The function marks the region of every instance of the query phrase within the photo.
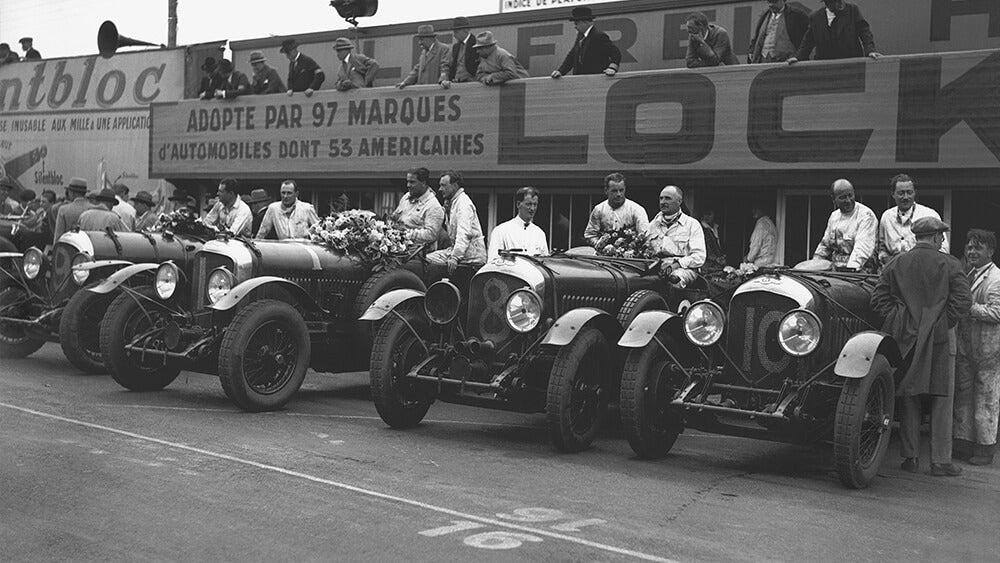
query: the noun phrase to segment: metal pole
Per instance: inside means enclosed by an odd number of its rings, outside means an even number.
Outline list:
[[[175,48],[177,45],[177,25],[178,21],[177,14],[177,0],[168,0],[168,48]]]

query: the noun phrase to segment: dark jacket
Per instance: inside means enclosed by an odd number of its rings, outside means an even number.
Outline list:
[[[314,60],[300,52],[296,61],[289,63],[289,68],[287,84],[288,89],[297,92],[302,92],[307,89],[318,90],[322,85],[325,79],[325,75],[318,65]]]
[[[221,90],[225,92],[225,99],[233,99],[239,96],[251,93],[251,88],[249,80],[245,74],[239,71],[233,70],[228,78],[218,74],[213,75],[213,80],[211,88],[211,97],[214,97],[215,92]]]
[[[478,53],[473,47],[476,42],[475,36],[471,32],[464,42],[466,46],[464,61],[462,61],[466,70],[472,78],[474,81],[478,67],[479,59]],[[458,57],[461,43],[457,42],[452,46],[449,70],[449,80],[454,80],[457,72],[459,62]]]
[[[856,5],[845,3],[845,10],[837,15],[830,26],[827,22],[826,8],[822,8],[809,15],[810,24],[800,44],[796,58],[802,60],[808,59],[814,48],[816,52],[815,60],[825,60],[864,57],[875,51],[874,39],[869,25]]]
[[[214,72],[209,75],[203,75],[200,80],[200,84],[199,88],[198,97],[204,99],[214,97],[214,93],[213,84],[218,74]]]
[[[782,15],[787,33],[792,44],[797,48],[801,45],[803,38],[809,27],[809,14],[787,3],[783,10]],[[758,19],[754,28],[754,33],[749,45],[747,59],[748,63],[756,62],[751,59],[754,53],[758,41],[763,41],[766,34],[766,24],[769,20],[771,10],[765,10]]]
[[[621,62],[622,55],[619,49],[611,40],[607,34],[592,26],[588,35],[584,39],[578,35],[573,47],[567,55],[559,69],[560,73],[565,75],[572,71],[574,75],[599,74],[609,67],[617,71]]]
[[[687,68],[710,67],[722,65],[738,65],[739,62],[733,52],[730,39],[726,29],[711,23],[705,41],[696,42],[689,40],[686,56],[686,64]]]
[[[253,78],[252,91],[256,95],[282,93],[286,92],[286,88],[276,69],[268,66],[260,73],[255,73]]]

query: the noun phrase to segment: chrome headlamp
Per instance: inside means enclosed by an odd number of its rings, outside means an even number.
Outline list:
[[[76,267],[85,263],[93,261],[93,259],[88,255],[83,253],[79,253],[71,260],[71,274],[73,279],[76,284],[81,286],[85,284],[90,277],[91,271],[84,269],[77,269]]]
[[[684,333],[690,342],[701,347],[706,347],[716,343],[722,336],[725,325],[725,315],[721,307],[712,301],[699,301],[691,306],[684,315],[683,324]]]
[[[461,301],[460,290],[447,280],[441,280],[431,285],[426,292],[424,300],[424,309],[429,319],[436,324],[444,325],[453,321],[458,314]]]
[[[44,260],[44,256],[38,248],[33,247],[30,248],[24,253],[22,261],[22,269],[26,278],[33,281],[41,272]]]
[[[542,305],[540,297],[533,291],[529,289],[521,289],[513,292],[508,298],[505,307],[506,319],[509,326],[514,330],[520,333],[526,333],[531,331],[539,324],[542,314]]]
[[[206,294],[210,303],[214,305],[232,290],[234,283],[234,278],[232,273],[223,266],[212,271],[208,278]]]
[[[171,298],[175,292],[180,278],[180,274],[176,265],[171,262],[167,262],[160,265],[156,272],[154,280],[154,288],[159,298],[165,300]]]
[[[813,312],[806,309],[796,309],[787,313],[779,323],[778,334],[779,344],[784,351],[792,356],[801,357],[811,354],[818,346],[821,340],[822,324],[818,317]]]

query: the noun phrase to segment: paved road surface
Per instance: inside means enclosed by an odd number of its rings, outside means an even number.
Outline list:
[[[712,561],[809,560],[996,560],[1000,547],[1000,469],[967,467],[962,477],[949,479],[899,472],[895,442],[881,476],[870,490],[849,492],[838,484],[828,451],[689,432],[681,436],[670,457],[654,462],[637,461],[615,428],[608,431],[589,452],[561,455],[548,444],[543,418],[436,403],[421,426],[408,432],[389,429],[378,419],[368,393],[366,375],[333,376],[310,373],[301,392],[284,412],[248,415],[231,406],[214,377],[185,373],[162,393],[125,392],[106,376],[81,376],[63,359],[58,345],[49,344],[29,359],[0,362],[0,560],[270,560],[565,561],[588,560]]]

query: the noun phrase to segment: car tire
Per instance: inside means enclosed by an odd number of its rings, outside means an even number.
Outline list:
[[[669,409],[669,403],[680,389],[670,378],[669,368],[672,360],[655,341],[642,348],[631,350],[627,355],[623,371],[620,394],[620,412],[623,430],[629,444],[638,457],[645,459],[656,459],[664,456],[671,450],[683,428],[683,419],[679,414]],[[669,341],[664,343],[669,346]]]
[[[611,353],[606,337],[600,330],[592,327],[582,329],[572,342],[558,350],[548,382],[546,411],[550,437],[558,450],[569,453],[579,452],[589,448],[603,426],[609,397],[607,382]]]
[[[147,331],[163,319],[163,313],[154,307],[146,308],[141,305],[144,298],[155,299],[154,289],[148,285],[131,290],[121,291],[111,302],[100,324],[100,345],[103,361],[115,382],[129,390],[139,392],[159,391],[171,383],[180,375],[181,368],[169,364],[164,365],[162,357],[150,358],[145,361],[130,354],[125,350],[125,346],[139,333]]]
[[[639,290],[632,293],[626,300],[619,311],[617,317],[619,323],[623,329],[627,329],[638,315],[643,312],[649,310],[668,310],[668,305],[661,295],[654,291],[650,290]]]
[[[377,323],[357,321],[378,297],[390,291],[398,289],[412,289],[420,291],[426,291],[426,285],[414,272],[399,268],[401,269],[385,270],[374,274],[365,281],[357,293],[352,310],[352,319],[356,321],[357,329],[356,351],[362,351],[366,354],[371,351],[377,327]]]
[[[294,307],[282,301],[268,299],[250,303],[239,311],[226,329],[220,347],[219,374],[224,392],[241,409],[251,412],[276,411],[287,404],[302,385],[311,360],[311,340],[304,318]]]
[[[110,304],[116,296],[115,294],[98,294],[83,288],[76,292],[70,299],[61,314],[59,328],[60,345],[67,359],[82,372],[90,374],[108,373],[100,347],[100,326]]]
[[[392,313],[378,327],[371,352],[370,373],[371,391],[377,412],[384,422],[392,428],[405,429],[414,427],[422,421],[431,404],[430,400],[407,398],[406,393],[409,387],[399,381],[412,367],[427,357],[420,339],[414,334],[403,320]],[[409,319],[410,325],[420,331],[425,326],[415,319]]]
[[[31,338],[26,330],[20,327],[12,325],[7,325],[0,323],[0,358],[6,359],[21,358],[27,357],[42,347],[46,340]],[[28,296],[24,289],[16,286],[0,289],[0,316],[5,315],[8,309],[16,310],[19,304],[27,300]]]
[[[890,426],[893,416],[895,393],[891,367],[885,357],[878,354],[872,365],[871,372],[864,378],[846,380],[842,388],[836,412],[834,431],[834,459],[839,478],[846,487],[854,489],[867,488],[876,476],[888,446],[891,432]]]

